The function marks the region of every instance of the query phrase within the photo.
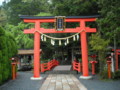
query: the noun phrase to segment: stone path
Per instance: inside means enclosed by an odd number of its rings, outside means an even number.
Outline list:
[[[74,75],[70,74],[50,74],[45,81],[40,89],[41,90],[87,90],[87,89]]]
[[[53,70],[54,71],[70,71],[72,66],[70,65],[58,65],[60,66],[56,66]]]
[[[46,74],[41,74],[41,78],[42,77],[44,78],[41,80],[33,80],[29,79],[33,76],[33,73],[31,72],[18,72],[18,76],[16,80],[11,80],[0,86],[0,90],[40,90],[40,88],[42,89],[43,84],[47,81],[45,80],[49,78],[47,77],[50,75]],[[74,74],[74,76],[72,76],[76,79],[77,78],[76,82],[77,82],[83,86],[83,89],[81,86],[81,90],[84,90],[84,86],[89,90],[120,90],[120,80],[112,80],[104,81],[99,79],[98,75],[93,76],[93,79],[87,80],[81,79],[79,78],[81,74]],[[74,81],[73,80],[73,78],[69,78],[71,80],[68,80],[68,76],[69,77],[71,77],[71,74],[59,74],[60,75],[56,76],[56,79],[60,82],[55,84],[58,86],[54,88],[61,88],[62,85],[62,89],[64,88],[68,88],[65,90],[69,90],[69,88],[70,88],[74,85],[72,85]],[[51,76],[51,78],[49,82],[49,83],[52,82],[53,82],[53,84],[52,83],[49,85],[49,89],[51,85],[55,85],[54,84],[55,80],[54,79],[56,74],[53,74],[55,75]],[[45,90],[46,87],[45,86],[43,90]],[[63,75],[68,75],[67,77]],[[67,85],[65,82],[67,81]],[[71,81],[72,79],[72,82],[69,81]],[[59,76],[61,75],[61,77]],[[62,83],[63,81],[64,83]],[[73,90],[75,90],[74,88]]]

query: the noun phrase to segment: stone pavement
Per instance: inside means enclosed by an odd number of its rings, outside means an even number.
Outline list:
[[[41,80],[30,80],[30,76],[31,78],[33,74],[32,72],[20,72],[19,71],[18,76],[16,80],[11,80],[3,85],[1,87],[0,85],[0,90],[41,90],[39,89],[43,87],[42,86],[46,79],[48,75],[46,74],[42,74],[40,75],[44,78]],[[93,79],[87,80],[79,79],[79,75],[80,77],[80,74],[75,74],[77,75],[73,75],[77,78],[78,78],[77,80],[79,80],[82,84],[83,85],[88,89],[86,90],[120,90],[120,80],[116,80],[116,81],[111,80],[105,81],[99,80],[98,76],[94,76]],[[64,78],[63,76],[62,74],[62,78]],[[62,82],[66,82],[65,80]],[[54,80],[53,81],[54,83]]]
[[[86,89],[82,83],[80,83],[80,82],[74,75],[70,74],[50,74],[45,81],[42,86],[40,90],[87,90],[87,87]]]

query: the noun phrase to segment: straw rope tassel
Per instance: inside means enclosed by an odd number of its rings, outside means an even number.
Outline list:
[[[79,34],[77,34],[77,41],[79,38]]]
[[[74,35],[73,37],[73,41],[77,40],[76,39]]]
[[[69,43],[69,39],[67,37],[67,45]]]
[[[53,40],[51,38],[51,43],[53,46]]]
[[[53,39],[53,45],[55,45],[55,41]]]
[[[61,45],[61,40],[59,40],[59,45]]]
[[[44,36],[44,41],[46,41],[46,36]]]
[[[64,42],[65,46],[67,45],[66,41],[65,44]]]
[[[42,42],[44,37],[42,34],[41,37]]]

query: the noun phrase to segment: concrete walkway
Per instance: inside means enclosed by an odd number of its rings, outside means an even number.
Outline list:
[[[72,75],[68,74],[50,74],[45,81],[42,86],[40,90],[87,90],[87,89],[75,76],[71,74]]]

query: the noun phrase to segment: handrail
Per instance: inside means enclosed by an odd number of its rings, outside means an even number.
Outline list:
[[[73,64],[73,70],[75,70],[79,72],[82,72],[82,64],[79,62],[73,61],[72,66]]]
[[[49,71],[50,70],[55,66],[59,65],[59,62],[56,60],[54,59],[52,60],[47,63],[42,63],[41,66],[41,72]]]

